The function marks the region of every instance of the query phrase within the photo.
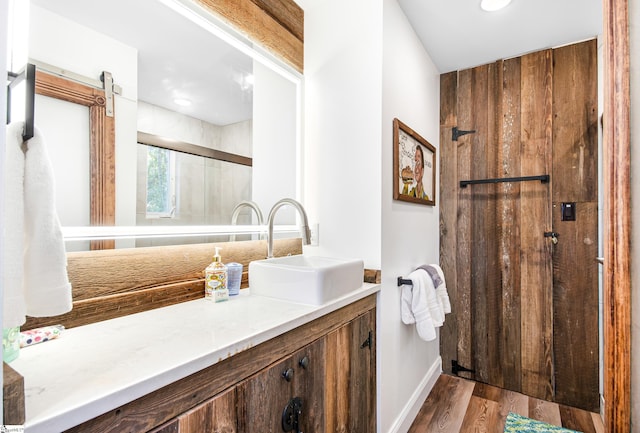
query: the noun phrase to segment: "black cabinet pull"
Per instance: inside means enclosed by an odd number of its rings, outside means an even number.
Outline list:
[[[367,347],[371,348],[372,346],[372,333],[373,332],[369,331],[368,338],[362,343],[360,347],[363,348]]]
[[[294,371],[292,368],[288,368],[282,373],[282,377],[287,381],[289,382],[293,379]]]
[[[299,361],[299,365],[304,369],[307,369],[309,365],[309,358],[306,356],[305,356]]]

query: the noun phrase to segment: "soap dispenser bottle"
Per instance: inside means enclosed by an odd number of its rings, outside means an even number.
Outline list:
[[[205,299],[212,300],[215,302],[221,302],[229,299],[229,294],[227,286],[227,271],[226,267],[222,262],[221,257],[219,253],[220,247],[215,247],[215,253],[213,257],[213,261],[205,270]]]

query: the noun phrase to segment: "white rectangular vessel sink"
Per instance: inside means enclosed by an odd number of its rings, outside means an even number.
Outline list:
[[[295,255],[255,261],[249,263],[249,285],[252,295],[266,296],[305,304],[320,305],[342,296],[362,286],[364,277],[364,265],[362,260],[356,259],[344,259],[314,256]]]

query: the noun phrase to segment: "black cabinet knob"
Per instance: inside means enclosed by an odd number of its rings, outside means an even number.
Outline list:
[[[305,356],[299,361],[299,365],[304,369],[307,369],[309,365],[309,358],[306,356]]]
[[[289,382],[293,379],[294,371],[292,368],[287,368],[282,374],[282,375],[285,380]]]

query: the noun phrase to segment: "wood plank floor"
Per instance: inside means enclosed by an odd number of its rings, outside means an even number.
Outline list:
[[[410,429],[408,433],[464,433],[473,432],[502,433],[507,415],[512,412],[551,424],[586,433],[604,433],[602,419],[598,414],[526,396],[522,394],[448,375],[441,374]]]

